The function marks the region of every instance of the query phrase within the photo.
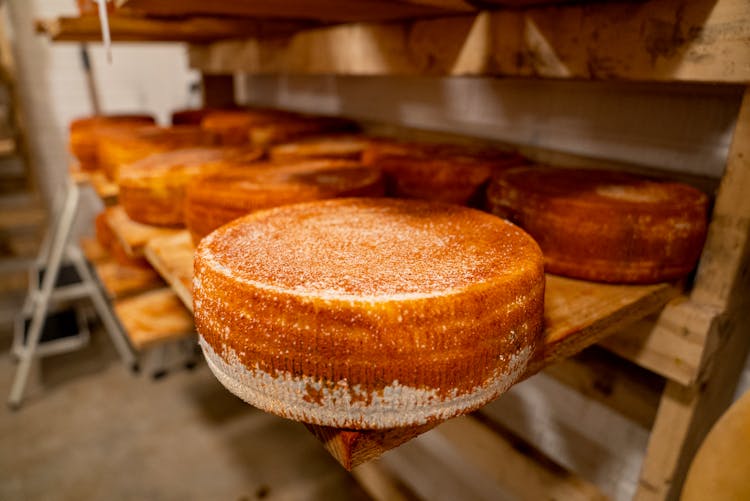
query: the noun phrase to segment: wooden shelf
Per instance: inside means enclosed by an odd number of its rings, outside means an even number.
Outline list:
[[[329,22],[347,22],[378,21],[454,14],[477,10],[467,0],[359,0],[355,1],[341,0],[290,0],[282,2],[275,0],[213,0],[208,2],[203,0],[182,0],[178,2],[171,0],[117,0],[116,5],[143,14],[161,16],[212,15],[296,19],[311,19]]]
[[[130,257],[142,257],[144,254],[144,248],[148,241],[158,237],[175,235],[182,230],[165,228],[142,224],[131,220],[121,206],[117,205],[106,209],[106,216],[110,226],[126,252]]]
[[[187,230],[171,235],[167,235],[154,238],[147,243],[144,249],[144,255],[149,262],[168,283],[183,303],[186,308],[193,312],[192,295],[192,285],[194,248],[190,234]]]
[[[110,36],[113,42],[178,42],[205,43],[219,40],[252,37],[270,37],[288,35],[302,28],[310,27],[312,23],[241,18],[194,17],[175,19],[167,19],[117,15],[109,15]],[[80,17],[60,17],[53,19],[42,19],[35,22],[36,32],[47,35],[54,42],[98,42],[103,41],[98,16],[82,16]]]
[[[82,170],[78,164],[74,162],[69,167],[68,172],[72,179],[78,184],[83,185],[87,184],[91,186],[105,205],[112,205],[116,203],[119,192],[119,188],[117,184],[109,180],[103,172],[99,171],[88,171]]]
[[[114,310],[133,346],[136,350],[141,351],[159,344],[193,335],[194,327],[192,315],[184,307],[173,291],[168,288],[161,288],[132,297],[115,301]]]
[[[545,316],[544,347],[530,365],[523,379],[556,362],[569,357],[598,342],[616,330],[659,310],[671,299],[679,295],[679,289],[668,284],[635,286],[600,284],[547,275],[545,298]],[[312,433],[323,442],[327,450],[346,468],[350,469],[433,428],[438,422],[423,426],[401,429],[356,431],[308,425]],[[192,278],[192,257],[194,249],[187,231],[179,234],[154,238],[147,243],[145,256],[175,290],[188,308],[192,308],[190,285]]]
[[[209,73],[277,73],[367,75],[476,75],[573,79],[716,82],[745,83],[750,81],[750,53],[747,42],[750,32],[750,4],[742,0],[649,0],[641,2],[606,2],[485,11],[466,15],[390,23],[353,24],[306,30],[282,39],[258,37],[243,41],[229,41],[190,48],[191,66]]]

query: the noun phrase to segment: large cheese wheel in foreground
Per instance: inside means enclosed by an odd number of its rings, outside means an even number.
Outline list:
[[[541,340],[544,288],[543,259],[537,244],[517,226],[485,213],[449,204],[387,199],[341,199],[286,206],[251,214],[223,227],[203,239],[196,252],[193,290],[195,317],[203,351],[214,374],[230,391],[261,409],[295,420],[321,425],[362,429],[376,429],[418,425],[468,412],[492,400],[520,378]]]
[[[180,227],[184,225],[185,188],[189,181],[199,175],[227,168],[249,164],[260,158],[264,153],[262,149],[248,147],[244,148],[200,148],[184,149],[153,155],[126,166],[121,170],[119,182],[119,193],[120,203],[130,218],[135,221],[151,225]]]
[[[338,197],[369,196],[381,196],[384,192],[382,175],[379,170],[350,161],[338,160],[311,160],[284,165],[276,164],[258,164],[256,168],[228,169],[194,179],[187,187],[185,210],[185,222],[195,242],[220,226],[242,216],[258,210],[301,202]]]
[[[99,169],[98,148],[99,132],[108,128],[130,128],[153,124],[154,120],[152,116],[139,114],[123,114],[119,115],[103,115],[80,118],[70,122],[69,149],[78,160],[83,170],[95,170]]]
[[[509,170],[500,175],[488,188],[489,209],[494,213],[511,219],[529,232],[537,241],[544,252],[547,270],[552,273],[597,281],[632,283],[658,282],[683,277],[693,269],[700,254],[706,233],[707,196],[693,188],[680,183],[656,181],[618,172],[596,170],[530,167]]]

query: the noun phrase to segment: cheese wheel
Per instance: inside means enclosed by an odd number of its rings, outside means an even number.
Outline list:
[[[291,118],[256,124],[250,127],[248,133],[251,144],[267,147],[271,145],[290,141],[307,136],[328,133],[357,131],[357,124],[349,120],[337,117],[309,116],[298,116]]]
[[[486,213],[453,205],[419,201],[365,198],[330,200],[287,206],[251,214],[221,228],[203,239],[196,252],[193,289],[196,326],[209,367],[228,389],[254,406],[287,418],[320,425],[361,429],[378,429],[418,425],[472,411],[495,398],[520,378],[541,342],[544,288],[543,259],[537,244],[517,226]]]
[[[252,126],[284,119],[289,119],[297,115],[286,111],[266,109],[238,109],[236,110],[224,110],[211,112],[204,117],[201,122],[201,127],[215,138],[218,143],[227,146],[240,146],[249,143],[249,131]]]
[[[83,170],[91,171],[99,169],[98,150],[99,131],[108,128],[121,128],[136,127],[155,123],[152,116],[140,114],[121,114],[119,115],[103,115],[79,118],[70,123],[69,131],[69,148],[71,152],[78,160],[80,165]]]
[[[684,184],[652,180],[620,172],[582,169],[565,169],[540,166],[512,169],[501,174],[489,187],[488,200],[490,211],[518,223],[537,240],[544,253],[547,272],[595,281],[629,283],[650,283],[681,278],[693,269],[699,257],[706,234],[708,200],[705,194]]]
[[[382,175],[379,170],[350,161],[338,160],[311,160],[287,165],[259,164],[251,169],[228,169],[198,178],[188,184],[185,209],[185,221],[195,243],[215,229],[232,220],[257,210],[300,202],[339,197],[366,196],[381,196],[384,191]]]
[[[204,118],[210,114],[222,111],[226,111],[216,108],[190,108],[186,109],[175,110],[171,114],[171,119],[170,123],[173,125],[194,125],[199,126]]]
[[[117,129],[107,130],[102,134],[98,143],[99,160],[109,179],[118,182],[120,171],[123,167],[154,154],[178,149],[213,145],[215,141],[199,127],[183,125],[170,127],[148,126],[127,130]]]
[[[269,155],[272,160],[278,162],[290,162],[308,159],[325,158],[333,158],[355,160],[360,160],[364,151],[372,140],[365,135],[345,134],[338,135],[318,136],[294,142],[280,144],[270,148]]]
[[[111,228],[107,216],[106,210],[99,213],[95,218],[95,236],[100,245],[106,250],[109,255],[117,261],[120,265],[143,268],[151,268],[151,266],[145,258],[141,257],[139,258],[128,255],[124,247]]]
[[[243,166],[258,160],[264,153],[260,148],[202,148],[184,149],[152,155],[127,166],[121,171],[119,183],[119,194],[120,204],[131,219],[138,222],[158,226],[184,227],[185,188],[190,180],[200,175],[236,166]]]
[[[372,143],[364,152],[363,159],[364,164],[375,166],[383,170],[388,180],[389,193],[397,197],[421,199],[476,206],[484,206],[484,188],[492,176],[502,170],[527,163],[525,159],[519,155],[494,149],[445,144],[417,143],[399,142],[380,140]]]

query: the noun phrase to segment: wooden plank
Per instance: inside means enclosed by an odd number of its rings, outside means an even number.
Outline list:
[[[193,335],[194,326],[192,315],[187,311],[174,293],[168,288],[162,288],[125,299],[117,300],[114,305],[114,310],[134,348],[140,351],[158,344]]]
[[[72,162],[68,168],[68,173],[72,180],[79,185],[83,185],[87,184],[91,186],[105,205],[110,206],[116,203],[119,192],[119,186],[115,183],[108,179],[104,173],[100,171],[88,171],[82,170],[77,162]]]
[[[330,22],[359,21],[379,21],[439,15],[476,10],[469,3],[462,0],[404,0],[400,1],[378,0],[358,0],[354,2],[343,0],[288,0],[284,2],[273,0],[215,0],[208,2],[201,0],[183,0],[179,2],[172,0],[117,0],[117,6],[150,15],[163,16],[207,15],[297,19],[312,19]]]
[[[164,19],[117,15],[109,15],[110,34],[113,42],[180,42],[205,43],[218,40],[240,38],[252,36],[265,37],[287,35],[305,27],[310,27],[311,23],[299,22],[262,20],[242,18],[193,17],[177,19]],[[36,32],[47,35],[54,42],[101,42],[102,36],[98,16],[82,16],[80,17],[60,17],[52,19],[40,19],[35,22]]]
[[[705,371],[705,359],[712,354],[706,349],[706,341],[709,334],[719,320],[719,312],[714,308],[707,307],[686,298],[682,297],[669,303],[660,314],[648,317],[628,325],[617,333],[602,340],[599,344],[616,354],[673,381],[686,385],[692,385],[699,381]]]
[[[118,205],[106,209],[106,216],[112,230],[122,245],[127,254],[132,257],[142,257],[144,248],[147,242],[152,239],[157,237],[174,235],[184,230],[164,228],[138,223],[129,218],[122,207]]]
[[[750,88],[746,88],[728,157],[727,166],[715,205],[708,236],[690,300],[719,310],[720,314],[706,338],[702,365],[705,372],[700,385],[685,387],[671,382],[667,385],[650,438],[636,500],[677,499],[692,457],[712,425],[731,403],[735,388],[750,351],[750,202],[747,196],[750,188]]]
[[[436,432],[449,440],[459,457],[455,460],[468,463],[490,477],[509,491],[514,499],[525,500],[553,499],[570,500],[601,500],[606,498],[595,486],[567,471],[545,458],[531,456],[528,446],[519,448],[514,442],[507,439],[495,429],[491,428],[471,417],[465,416],[447,421],[437,428]]]
[[[175,234],[157,237],[149,240],[144,249],[144,254],[150,263],[172,288],[183,303],[192,313],[193,310],[192,295],[193,258],[195,249],[189,232],[185,230]]]
[[[370,23],[335,26],[303,31],[289,37],[220,42],[207,46],[192,46],[190,52],[191,66],[208,73],[280,73],[370,75],[481,75],[577,79],[718,82],[750,82],[750,4],[743,0],[648,0],[641,2],[607,2],[488,11],[462,16],[391,23]]]
[[[574,389],[581,394],[603,404],[646,429],[650,429],[653,424],[665,381],[659,376],[626,361],[597,347],[592,347],[573,357],[561,361],[546,368],[543,373]]]
[[[671,299],[679,295],[679,289],[667,284],[662,284],[639,286],[602,284],[566,278],[548,274],[546,283],[545,300],[545,313],[544,348],[527,371],[527,377],[556,361],[569,357],[602,339],[616,330],[636,320],[661,309]]]
[[[397,482],[375,462],[372,462],[361,465],[352,471],[352,476],[356,479],[358,483],[374,501],[405,501],[416,498],[409,492],[398,482]]]
[[[165,284],[159,275],[153,268],[144,266],[131,266],[121,264],[112,259],[95,262],[94,267],[97,275],[108,295],[111,299],[128,297],[133,295],[158,288],[162,288]]]

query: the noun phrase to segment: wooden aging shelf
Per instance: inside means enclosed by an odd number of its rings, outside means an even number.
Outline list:
[[[649,314],[661,310],[668,301],[679,295],[679,289],[668,284],[635,286],[600,284],[546,275],[544,346],[523,377],[529,377],[555,362],[573,355],[594,344],[617,329]],[[311,432],[324,443],[327,450],[345,467],[349,469],[377,457],[387,450],[397,446],[431,429],[439,423],[434,423],[425,426],[384,430],[356,431],[309,425]],[[191,292],[193,245],[187,231],[176,234],[152,238],[145,246],[145,257],[172,287],[188,308],[192,309],[192,296]]]

